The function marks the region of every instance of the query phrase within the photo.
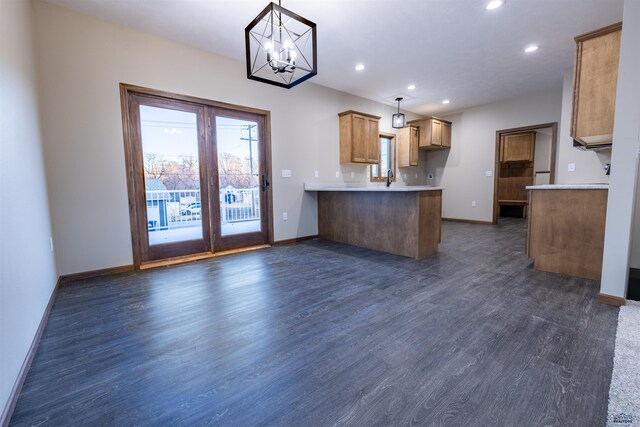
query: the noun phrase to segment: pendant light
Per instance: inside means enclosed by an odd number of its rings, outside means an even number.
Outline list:
[[[246,58],[247,78],[289,89],[301,83],[317,74],[317,45],[316,24],[282,7],[279,0],[278,4],[270,3],[245,29]]]
[[[397,97],[396,100],[398,104],[398,109],[397,113],[393,114],[392,119],[392,127],[397,129],[405,127],[405,116],[404,114],[400,112],[400,101],[404,100],[403,99],[402,97]]]

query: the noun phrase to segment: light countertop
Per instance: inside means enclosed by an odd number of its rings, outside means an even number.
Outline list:
[[[603,190],[601,189],[608,190],[609,186],[608,184],[551,184],[547,185],[527,186],[526,189],[528,190]]]
[[[304,183],[304,191],[319,191],[342,192],[357,192],[361,191],[372,192],[409,192],[432,191],[438,191],[445,189],[442,187],[436,187],[424,185],[416,186],[397,185],[393,183],[388,188],[385,184],[379,185],[368,185],[359,183],[350,184],[328,183]]]

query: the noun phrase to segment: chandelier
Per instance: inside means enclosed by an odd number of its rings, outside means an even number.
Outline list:
[[[270,3],[245,29],[246,58],[247,78],[289,89],[301,83],[317,74],[317,53],[316,24],[282,7],[280,4]]]
[[[395,128],[401,128],[405,127],[405,116],[404,114],[400,112],[400,102],[404,99],[401,97],[396,98],[396,100],[398,104],[398,108],[397,113],[392,114],[392,127]]]

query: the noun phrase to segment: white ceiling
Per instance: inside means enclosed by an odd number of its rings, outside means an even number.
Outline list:
[[[402,108],[421,114],[439,114],[493,101],[560,87],[564,72],[573,66],[574,36],[622,20],[623,0],[507,0],[505,6],[493,11],[485,11],[486,0],[283,0],[282,6],[316,23],[318,27],[318,73],[311,82],[375,100],[394,104],[393,99],[404,94],[416,98],[402,103]],[[132,27],[244,62],[244,29],[267,4],[265,0],[46,0],[51,3],[108,21]],[[523,48],[530,44],[540,44],[540,49],[532,54],[523,54]],[[355,72],[354,67],[359,61],[367,66],[363,72]],[[452,100],[447,106],[440,103],[445,97]],[[412,82],[417,88],[411,92],[406,89]]]

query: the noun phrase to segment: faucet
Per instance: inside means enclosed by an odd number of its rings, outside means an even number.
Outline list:
[[[391,178],[395,177],[394,176],[393,172],[390,168],[387,173],[387,179],[386,186],[389,187],[390,187],[391,183]]]

